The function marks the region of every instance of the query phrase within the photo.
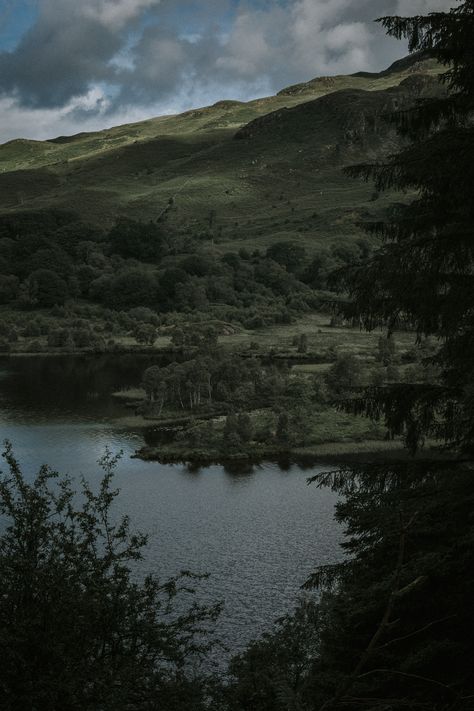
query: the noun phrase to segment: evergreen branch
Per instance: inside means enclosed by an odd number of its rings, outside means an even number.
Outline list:
[[[380,704],[384,704],[388,708],[392,709],[396,707],[412,709],[426,709],[432,711],[432,703],[417,702],[409,699],[384,699],[368,697],[349,697],[346,699],[341,700],[340,705],[350,705],[355,703],[363,705],[370,704],[376,704],[378,709],[381,709]]]
[[[436,686],[447,691],[452,695],[458,697],[458,694],[449,686],[437,680],[419,675],[386,668],[379,668],[363,673],[358,676],[359,679],[365,678],[377,674],[383,674],[394,675],[424,682],[428,684]]]
[[[403,636],[393,639],[377,648],[379,650],[385,649],[398,643],[412,638],[428,630],[437,625],[457,617],[457,615],[451,615],[431,622],[427,624],[421,628],[413,632]]]
[[[320,566],[316,570],[301,587],[306,590],[320,589],[324,587],[329,589],[333,588],[347,566],[346,562]]]
[[[414,513],[406,525],[403,521],[403,515],[400,511],[400,531],[399,546],[396,566],[393,578],[392,589],[389,596],[383,616],[375,632],[357,664],[352,672],[343,683],[332,699],[329,700],[320,707],[319,711],[325,711],[339,704],[341,700],[345,697],[357,679],[362,677],[361,672],[378,647],[378,640],[382,637],[386,630],[391,624],[391,620],[397,599],[406,588],[400,589],[400,582],[405,559],[406,545],[408,532],[413,525],[418,515]]]

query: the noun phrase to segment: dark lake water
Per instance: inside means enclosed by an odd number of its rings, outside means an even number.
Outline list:
[[[150,364],[145,356],[101,356],[0,358],[0,439],[10,439],[25,474],[31,478],[39,465],[46,463],[62,473],[77,477],[83,475],[92,483],[100,480],[101,472],[96,463],[108,446],[114,452],[124,450],[116,475],[116,483],[122,492],[115,507],[118,513],[129,513],[135,527],[150,535],[142,570],[164,577],[185,569],[211,574],[200,586],[199,597],[202,601],[223,601],[225,605],[218,631],[233,653],[241,650],[250,639],[271,628],[273,620],[292,609],[303,583],[315,566],[336,561],[342,556],[338,546],[343,534],[334,520],[335,493],[306,485],[307,478],[325,467],[305,469],[295,466],[286,469],[270,462],[241,471],[214,466],[191,470],[184,465],[164,465],[129,458],[143,442],[143,433],[124,428],[121,420],[127,413],[123,406],[111,397],[111,393],[122,387],[139,385],[142,370]]]

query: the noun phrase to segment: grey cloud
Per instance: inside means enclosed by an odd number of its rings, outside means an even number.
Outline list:
[[[133,52],[133,69],[120,72],[120,83],[122,90],[115,103],[140,101],[144,103],[156,101],[159,96],[165,96],[176,90],[179,91],[185,76],[195,65],[198,46],[186,39],[180,38],[177,34],[164,28],[147,28]]]
[[[140,16],[143,11],[160,4],[160,0],[87,0],[78,6],[79,12],[85,17],[97,21],[108,29],[119,30],[128,22]]]
[[[459,4],[454,0],[398,0],[396,10],[396,14],[403,16],[422,15],[431,12],[445,11]]]
[[[106,63],[119,49],[121,45],[120,38],[99,23],[80,15],[69,0],[62,3],[52,0],[43,1],[41,12],[37,23],[27,32],[13,52],[0,54],[0,89],[5,94],[15,95],[21,105],[38,107],[63,106],[72,96],[86,93],[92,82],[105,81],[111,76]]]
[[[236,98],[249,98],[257,87],[266,86],[271,92],[286,84],[311,78],[317,74],[354,71],[374,66],[377,60],[372,51],[372,31],[364,21],[357,21],[352,0],[294,0],[285,6],[275,3],[258,8],[242,3],[230,29],[223,34],[212,32],[212,28],[193,41],[180,37],[177,30],[149,27],[135,47],[133,69],[122,72],[119,80],[122,89],[116,103],[143,101],[155,102],[157,97],[169,97],[173,92],[185,90],[191,82],[195,87],[207,87],[212,84],[239,87],[240,95]],[[360,0],[360,5],[367,9],[373,0]]]

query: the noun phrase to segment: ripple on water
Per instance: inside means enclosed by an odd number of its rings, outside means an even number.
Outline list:
[[[120,377],[128,385],[138,385],[141,368],[127,360],[125,365],[102,358],[99,366],[82,358],[80,366],[40,363],[47,359],[20,359],[0,362],[0,437],[11,440],[27,476],[31,477],[40,464],[47,463],[62,473],[77,477],[82,474],[92,483],[99,481],[101,473],[96,463],[108,446],[114,453],[123,449],[124,455],[116,471],[116,483],[122,492],[115,506],[118,513],[129,513],[135,527],[150,535],[142,570],[166,577],[184,569],[211,575],[199,585],[199,599],[204,602],[222,600],[225,605],[217,630],[232,653],[242,650],[246,643],[272,627],[273,620],[292,609],[303,583],[314,567],[341,559],[341,529],[334,520],[335,493],[306,485],[307,477],[318,471],[292,467],[284,471],[274,464],[266,463],[240,474],[216,465],[191,471],[181,465],[166,465],[129,458],[142,441],[139,434],[114,429],[107,417],[117,407],[110,396]],[[88,400],[80,395],[93,389],[90,381],[91,371],[98,396]],[[48,389],[52,376],[57,380],[53,395]],[[34,379],[34,393],[28,390]],[[100,383],[108,384],[101,391]],[[36,381],[41,372],[42,382]]]

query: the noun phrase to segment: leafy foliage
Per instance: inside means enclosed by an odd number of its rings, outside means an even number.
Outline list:
[[[193,664],[207,653],[212,626],[220,607],[203,607],[194,602],[188,606],[181,598],[192,595],[196,577],[187,572],[163,582],[149,575],[140,583],[132,570],[141,558],[146,536],[132,532],[128,518],[116,519],[111,508],[117,492],[112,489],[113,471],[118,459],[107,452],[101,462],[105,474],[96,493],[84,481],[79,502],[70,481],[43,466],[32,483],[27,483],[8,443],[4,455],[8,468],[0,483],[0,514],[5,518],[6,526],[0,538],[0,643],[4,653],[0,673],[0,702],[3,709],[74,710],[99,709],[154,709],[203,708],[207,681],[193,671]]]

